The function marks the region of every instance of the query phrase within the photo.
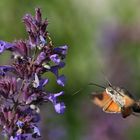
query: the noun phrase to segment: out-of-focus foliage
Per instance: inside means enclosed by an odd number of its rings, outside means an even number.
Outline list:
[[[64,98],[67,108],[67,110],[64,116],[56,116],[54,110],[50,107],[52,111],[50,113],[48,109],[43,108],[42,119],[47,118],[41,125],[44,134],[43,139],[52,140],[58,140],[62,139],[69,140],[98,140],[105,139],[109,140],[114,139],[139,140],[140,138],[139,130],[140,118],[136,118],[135,116],[131,116],[126,119],[122,119],[120,115],[116,115],[106,114],[92,104],[89,97],[89,93],[92,91],[102,91],[98,88],[85,86],[91,81],[102,84],[107,85],[107,83],[104,79],[104,75],[108,77],[112,84],[125,87],[136,96],[140,99],[140,72],[139,74],[140,66],[140,11],[139,6],[140,2],[137,0],[123,0],[125,1],[117,0],[112,1],[110,0],[102,1],[104,0],[59,0],[42,0],[38,1],[32,0],[15,0],[11,1],[5,0],[0,0],[0,40],[10,41],[27,37],[24,26],[21,19],[25,13],[33,13],[35,7],[40,7],[42,10],[43,16],[49,19],[49,31],[54,42],[53,43],[57,46],[63,43],[67,44],[69,46],[69,50],[66,62],[67,65],[63,71],[68,78],[67,84],[65,88],[65,94]],[[8,54],[0,56],[0,63],[5,64],[8,59]],[[48,88],[52,88],[60,90],[54,83]],[[81,88],[83,88],[80,92],[75,95],[72,94]]]

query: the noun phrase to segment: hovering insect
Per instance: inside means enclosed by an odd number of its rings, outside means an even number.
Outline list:
[[[92,95],[92,102],[103,109],[104,112],[109,113],[121,113],[123,118],[125,118],[131,114],[136,115],[135,113],[140,113],[140,101],[136,101],[134,98],[126,89],[118,87],[112,86],[109,82],[109,86],[106,88],[102,86],[92,83],[89,85],[95,85],[101,87],[105,89],[103,92],[99,93],[93,92]]]

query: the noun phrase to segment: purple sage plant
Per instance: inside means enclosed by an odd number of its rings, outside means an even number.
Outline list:
[[[57,93],[53,93],[45,90],[45,86],[48,84],[51,79],[49,79],[43,75],[46,73],[50,72],[54,74],[56,78],[56,83],[62,87],[65,85],[66,79],[64,75],[59,75],[59,69],[64,68],[65,64],[64,60],[67,53],[68,46],[54,47],[48,32],[46,29],[49,21],[42,19],[41,12],[38,7],[35,11],[35,16],[27,14],[23,17],[23,21],[26,27],[26,31],[28,32],[29,37],[26,41],[18,40],[12,43],[9,43],[4,41],[0,41],[0,53],[2,53],[6,50],[11,52],[12,56],[11,64],[9,65],[0,66],[0,124],[2,128],[2,134],[6,136],[10,140],[27,140],[31,135],[33,138],[37,138],[41,136],[37,124],[40,120],[40,111],[39,107],[42,103],[50,101],[53,105],[56,112],[60,114],[64,113],[65,107],[64,103],[57,100],[59,96],[63,95],[63,90]]]

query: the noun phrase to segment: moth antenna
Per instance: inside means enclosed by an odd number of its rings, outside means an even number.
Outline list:
[[[111,88],[112,86],[112,84],[111,83],[105,75],[104,77],[105,81],[107,81],[108,84]]]
[[[106,89],[106,87],[100,85],[92,82],[91,82],[87,85],[94,85],[98,87],[100,87],[104,89]]]
[[[105,73],[102,71],[103,76],[105,80],[105,82],[106,80],[108,84],[111,88],[112,86],[112,85],[110,81],[108,79],[106,75],[105,77]]]
[[[104,89],[106,89],[106,87],[100,85],[92,82],[91,82],[84,87],[78,90],[72,94],[72,96],[75,95],[80,92],[84,90],[87,86],[92,85],[96,85],[94,86],[100,87]]]

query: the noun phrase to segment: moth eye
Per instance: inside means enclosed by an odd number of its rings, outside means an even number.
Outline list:
[[[108,87],[108,92],[112,94],[114,94],[113,90],[109,88]]]
[[[112,94],[114,94],[114,92],[112,90],[108,91]]]

